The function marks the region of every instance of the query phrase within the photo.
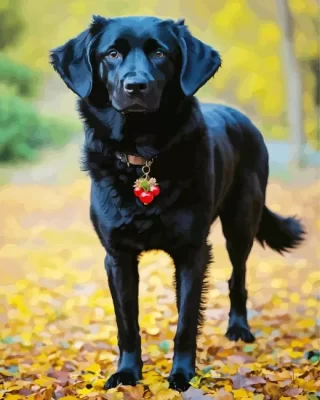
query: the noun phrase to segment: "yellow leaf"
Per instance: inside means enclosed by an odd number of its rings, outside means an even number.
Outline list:
[[[244,389],[236,389],[238,390],[233,390],[233,392],[235,399],[242,399],[247,397],[247,391]]]
[[[20,333],[20,337],[24,346],[31,346],[32,344],[32,340],[33,332],[31,331],[27,332],[27,331]]]
[[[225,389],[221,389],[221,390],[218,391],[220,392],[217,392],[214,398],[216,400],[233,400],[233,398],[232,394],[226,392]]]
[[[44,376],[45,377],[40,377],[40,378],[33,381],[33,384],[45,387],[49,387],[53,385],[52,384],[56,382],[56,379]]]
[[[116,392],[118,391],[113,392],[109,392],[111,391],[109,390],[106,396],[107,399],[110,400],[120,400],[124,399],[124,394],[121,392]]]
[[[84,373],[86,374],[82,374],[82,376],[81,376],[83,380],[87,383],[92,383],[96,381],[97,377],[98,376],[91,373]]]
[[[177,391],[170,389],[164,389],[159,392],[158,392],[154,398],[156,400],[178,400],[182,399],[181,395]]]
[[[278,385],[270,382],[267,382],[264,388],[265,393],[269,395],[270,396],[272,400],[275,400],[281,397],[281,393],[280,389]]]
[[[78,400],[78,397],[70,396],[64,396],[66,397],[62,397],[58,400]]]
[[[148,386],[157,382],[163,380],[162,376],[153,371],[148,371],[150,372],[145,373],[142,382],[145,386]]]
[[[232,386],[229,384],[224,384],[224,388],[226,392],[232,392]]]
[[[44,400],[45,397],[44,396],[46,395],[38,393],[33,393],[35,394],[32,394],[28,396],[28,400]],[[51,399],[51,396],[50,397]]]
[[[291,350],[293,349],[289,349],[288,353],[290,357],[295,359],[297,358],[301,358],[305,355],[304,354],[303,352],[295,351]]]
[[[119,388],[119,390],[123,390],[130,395],[130,400],[141,400],[143,397],[144,389],[143,385],[139,384],[139,385],[133,387],[131,386],[123,386]]]
[[[210,391],[212,390],[207,387],[208,386],[202,385],[200,388],[203,392],[208,393],[212,392]]]
[[[159,334],[160,333],[160,329],[157,327],[149,327],[151,328],[146,328],[146,333],[147,333],[152,336],[155,336]]]
[[[161,350],[160,350],[158,345],[152,344],[153,345],[148,345],[148,346],[147,350],[151,357],[154,358],[159,358],[162,354]]]
[[[161,359],[158,361],[156,361],[156,365],[158,369],[163,370],[164,370],[168,371],[171,366],[171,363],[169,363],[169,360],[165,359]]]
[[[297,387],[302,388],[306,391],[309,392],[315,391],[318,389],[317,386],[319,387],[320,386],[316,384],[318,383],[313,380],[309,381],[304,379],[299,378],[295,380],[295,383],[299,386]]]
[[[190,384],[193,388],[199,388],[200,386],[202,377],[200,376],[195,376],[191,379]]]
[[[149,390],[150,390],[152,394],[156,395],[160,390],[167,389],[169,388],[169,382],[167,381],[161,381],[154,383],[149,386]]]
[[[210,374],[211,378],[221,378],[221,374],[214,370],[210,370]]]
[[[311,319],[304,319],[297,322],[297,328],[303,329],[312,328],[315,326],[315,320],[310,318]]]
[[[76,390],[78,391],[76,392],[81,395],[87,395],[93,392],[93,388],[89,389],[85,387],[81,389]]]
[[[0,375],[6,376],[11,377],[9,376],[14,376],[14,373],[11,372],[3,369],[0,370]]]
[[[92,364],[85,370],[90,373],[90,372],[97,375],[98,374],[101,372],[101,368],[99,364],[95,363]]]
[[[294,339],[296,340],[292,340],[291,345],[292,348],[299,348],[303,349],[305,345],[301,340]]]
[[[7,382],[3,382],[3,384],[1,384],[1,389],[2,389],[8,392],[15,390],[18,390],[24,386],[22,386],[20,387],[13,382],[9,382],[11,381]],[[31,385],[31,382],[30,383]]]
[[[98,378],[100,379],[95,378],[94,382],[92,382],[93,387],[96,389],[103,389],[104,385],[105,385],[106,379],[104,378]]]

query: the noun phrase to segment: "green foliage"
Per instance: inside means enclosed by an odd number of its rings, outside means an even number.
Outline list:
[[[16,160],[33,160],[39,152],[39,150],[47,146],[60,146],[66,143],[70,137],[70,134],[75,131],[73,124],[64,122],[54,117],[42,116],[30,102],[25,100],[36,96],[39,91],[41,80],[41,76],[39,72],[27,66],[15,62],[5,55],[1,53],[0,58],[0,126],[1,130],[0,141],[0,162],[6,162]]]
[[[64,122],[53,117],[43,117],[39,115],[34,106],[17,96],[7,93],[1,94],[0,109],[0,125],[1,129],[0,142],[0,161],[25,160],[31,160],[35,158],[41,148],[49,146],[60,146],[66,143],[70,138],[70,134],[75,131],[72,124]]]
[[[41,78],[39,73],[31,68],[13,61],[6,56],[1,54],[0,57],[0,84],[7,85],[12,88],[17,95],[24,97],[34,97],[38,92],[40,86]]]
[[[15,43],[19,38],[22,32],[24,27],[24,23],[22,13],[23,7],[20,0],[1,0],[0,5],[0,49],[4,48]]]

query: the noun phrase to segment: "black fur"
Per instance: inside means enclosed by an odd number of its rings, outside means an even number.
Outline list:
[[[79,110],[85,125],[83,168],[89,172],[92,181],[90,215],[95,230],[107,253],[105,264],[117,319],[120,356],[117,373],[109,378],[106,387],[113,387],[121,383],[133,385],[141,378],[141,344],[138,321],[138,257],[141,252],[152,249],[162,249],[170,254],[174,260],[179,321],[174,342],[174,360],[171,374],[169,378],[170,386],[179,390],[186,390],[195,371],[196,335],[203,321],[204,297],[211,250],[206,241],[212,221],[220,217],[233,270],[229,283],[231,306],[227,336],[232,340],[254,341],[247,320],[245,278],[246,262],[255,238],[278,251],[294,248],[302,240],[303,229],[299,221],[293,218],[285,219],[274,214],[265,207],[265,196],[268,177],[268,153],[261,134],[245,115],[227,106],[210,104],[200,104],[192,95],[220,68],[221,60],[217,52],[191,35],[183,23],[149,17],[132,17],[108,19],[96,16],[90,29],[52,52],[52,64],[71,90],[80,95]],[[114,157],[116,151],[137,154],[149,160],[154,158],[150,173],[159,183],[161,194],[148,206],[143,205],[133,194],[133,184],[142,174],[141,167],[126,164]],[[144,88],[147,94],[139,93],[133,96],[125,93],[126,81],[133,78],[139,80],[137,88]],[[156,50],[156,46],[167,48],[164,56]]]
[[[261,221],[258,233],[257,232],[256,238],[263,247],[265,243],[271,248],[277,251],[281,254],[295,248],[300,244],[304,237],[305,233],[299,220],[295,217],[284,218],[271,211],[266,207],[264,207]]]

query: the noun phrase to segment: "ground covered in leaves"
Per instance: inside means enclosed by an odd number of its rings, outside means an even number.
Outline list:
[[[0,191],[0,275],[0,399],[69,400],[78,398],[89,399],[139,399],[146,398],[160,400],[196,399],[317,400],[320,383],[318,331],[319,327],[319,291],[320,273],[317,267],[320,225],[318,204],[320,185],[316,184],[306,187],[287,187],[274,183],[269,185],[268,204],[272,210],[287,214],[299,214],[308,228],[308,239],[300,249],[283,257],[256,244],[250,257],[248,270],[249,320],[257,340],[254,344],[232,343],[223,337],[226,330],[229,304],[227,283],[231,270],[219,224],[213,227],[210,239],[214,245],[215,260],[212,264],[205,325],[199,340],[198,365],[198,376],[193,379],[191,389],[183,394],[169,389],[166,380],[171,367],[172,347],[177,318],[172,280],[173,264],[165,253],[151,253],[143,255],[140,264],[140,322],[142,338],[144,369],[143,382],[134,388],[125,387],[104,391],[102,387],[107,377],[115,370],[117,359],[117,335],[112,302],[103,265],[104,253],[90,225],[88,213],[89,185],[88,179],[78,179],[71,185],[4,185]]]

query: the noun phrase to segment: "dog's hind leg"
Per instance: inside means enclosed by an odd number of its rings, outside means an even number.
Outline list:
[[[224,235],[226,239],[226,245],[232,266],[232,274],[229,281],[230,299],[231,304],[229,316],[229,324],[226,336],[231,340],[236,341],[240,339],[246,342],[250,342],[254,341],[254,337],[250,331],[247,319],[247,309],[246,304],[247,300],[246,279],[246,262],[252,248],[255,237],[258,231],[264,205],[265,195],[265,189],[254,172],[245,169],[241,178],[235,184],[230,195],[224,205],[220,215]]]

